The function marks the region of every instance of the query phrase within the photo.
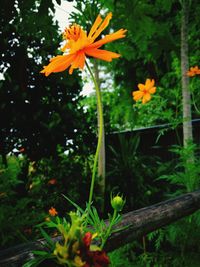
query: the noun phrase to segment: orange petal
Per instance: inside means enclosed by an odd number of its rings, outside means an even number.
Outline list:
[[[143,97],[144,95],[144,93],[140,91],[136,91],[132,93],[133,97],[134,100],[137,101]]]
[[[95,32],[91,34],[90,32],[89,34],[90,38],[92,38],[94,40],[99,36],[104,29],[108,26],[109,22],[112,17],[112,13],[110,12],[106,17],[102,23],[100,23],[102,24],[97,26],[98,23],[97,22],[95,26],[92,31],[92,28],[91,31],[92,32]],[[94,31],[95,27],[97,29]],[[96,18],[100,21],[98,18],[98,17]],[[97,21],[96,19],[95,23]]]
[[[46,67],[45,65],[44,69],[40,72],[45,74],[45,76],[47,76],[53,72],[59,72],[63,71],[68,68],[73,61],[73,60],[75,56],[76,55],[72,54],[70,55],[65,55],[61,56],[61,55],[55,57],[51,59],[49,64]]]
[[[69,70],[69,74],[72,74],[74,69],[79,68],[83,69],[85,62],[85,54],[82,52],[78,52],[80,53],[77,53],[75,58],[74,59],[72,64]]]
[[[195,73],[192,71],[188,71],[187,74],[190,78],[191,77],[195,76]]]
[[[97,29],[101,23],[102,21],[102,17],[101,19],[100,15],[98,15],[90,31],[88,35],[89,38],[91,38],[94,33]]]
[[[108,61],[108,62],[112,61],[113,58],[119,58],[120,56],[121,55],[110,51],[98,49],[86,49],[84,50],[87,55],[103,60]]]
[[[146,90],[146,88],[144,84],[139,83],[138,86],[139,90],[142,91]]]
[[[191,77],[195,76],[195,75],[192,71],[188,71],[187,74],[190,78]]]
[[[154,94],[156,91],[156,87],[153,87],[149,89],[149,93],[152,94]]]
[[[194,66],[196,67],[193,67],[193,71],[197,71],[198,70],[198,66]]]
[[[105,37],[98,41],[93,43],[87,47],[91,48],[98,48],[103,45],[109,42],[111,42],[118,39],[126,37],[125,36],[125,34],[127,30],[120,29],[120,30],[117,31],[117,32],[110,34],[106,35]]]
[[[143,103],[144,104],[150,100],[151,99],[151,95],[147,93],[143,96],[142,104]]]
[[[151,86],[153,87],[155,84],[155,80],[153,78],[151,81]]]
[[[153,87],[155,83],[154,79],[150,80],[152,79],[146,79],[145,85],[146,89],[147,90],[148,90],[152,87]]]

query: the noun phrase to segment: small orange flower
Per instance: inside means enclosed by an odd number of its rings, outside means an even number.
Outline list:
[[[104,20],[98,15],[88,35],[79,25],[73,25],[68,28],[66,28],[63,37],[66,41],[66,43],[61,50],[65,54],[59,55],[51,59],[49,64],[40,72],[43,73],[47,76],[52,73],[65,71],[69,66],[69,74],[72,74],[74,69],[78,68],[83,69],[85,64],[86,56],[90,56],[96,58],[110,62],[114,58],[120,57],[120,54],[115,53],[110,51],[99,49],[102,45],[124,37],[127,30],[121,29],[116,32],[106,35],[101,40],[95,41],[106,27],[108,26],[109,22],[112,17],[112,13],[109,13]]]
[[[190,69],[187,73],[187,74],[189,77],[193,77],[197,75],[200,75],[200,68],[199,70],[198,66],[194,66],[196,67],[190,67]]]
[[[51,207],[49,210],[49,214],[52,216],[56,216],[58,213],[54,207]]]
[[[57,181],[54,177],[52,180],[51,178],[48,182],[48,184],[53,185],[54,185],[58,182]]]
[[[141,99],[142,99],[142,103],[144,104],[150,100],[151,98],[151,94],[154,94],[156,91],[156,87],[154,87],[155,82],[153,78],[152,80],[150,79],[146,79],[146,80],[145,84],[140,84],[142,83],[138,84],[138,86],[139,90],[132,93],[133,97],[134,100],[137,101]]]
[[[23,147],[19,149],[20,154],[21,153],[25,152],[25,149]]]

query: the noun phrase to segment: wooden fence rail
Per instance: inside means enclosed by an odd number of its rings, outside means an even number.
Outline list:
[[[167,225],[195,212],[200,209],[200,190],[182,195],[176,198],[165,201],[137,210],[127,213],[122,216],[122,221],[117,225],[117,229],[122,229],[112,235],[109,239],[106,246],[106,251],[111,251],[124,245],[132,241],[137,238],[147,234],[159,228]],[[2,251],[0,251],[0,267],[20,267],[29,259],[33,257],[32,250],[41,249],[44,244],[44,240],[40,240],[36,242],[31,242],[13,247]]]

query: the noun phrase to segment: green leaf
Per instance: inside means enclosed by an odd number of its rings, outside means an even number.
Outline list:
[[[77,204],[70,199],[66,196],[63,194],[61,195],[66,199],[78,210],[83,214],[86,212]]]
[[[49,257],[43,256],[40,257],[36,258],[29,261],[22,266],[23,267],[36,267],[37,266],[46,259]]]
[[[46,240],[48,244],[49,244],[51,248],[55,246],[54,242],[53,242],[51,237],[46,233],[46,231],[41,228],[40,229],[40,230],[43,236]]]
[[[49,253],[45,251],[33,251],[32,250],[33,254],[37,255],[44,256],[48,255]]]

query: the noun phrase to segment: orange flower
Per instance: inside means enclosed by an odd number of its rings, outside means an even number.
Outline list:
[[[48,182],[48,184],[53,185],[55,185],[57,182],[58,181],[54,178],[50,179]]]
[[[200,68],[199,70],[198,66],[194,66],[196,67],[190,67],[190,69],[187,73],[188,76],[190,77],[194,77],[196,75],[200,74]]]
[[[51,207],[49,210],[49,214],[52,216],[56,216],[58,213],[55,208]]]
[[[152,80],[150,79],[146,79],[146,80],[145,84],[138,84],[138,86],[139,90],[132,93],[133,97],[134,100],[137,101],[141,99],[142,99],[142,103],[144,104],[150,100],[151,98],[151,94],[154,94],[156,91],[156,87],[154,87],[155,82],[153,78]]]
[[[63,37],[66,41],[66,43],[62,49],[64,55],[59,55],[51,59],[49,64],[40,72],[47,76],[54,72],[61,72],[65,70],[70,66],[69,73],[72,74],[74,69],[78,68],[83,69],[85,64],[86,56],[90,56],[96,58],[110,62],[114,58],[120,57],[120,54],[115,53],[110,51],[99,49],[102,45],[124,37],[127,30],[121,29],[116,32],[107,35],[101,39],[97,41],[95,41],[106,27],[108,26],[109,22],[112,17],[112,13],[109,13],[104,20],[98,15],[88,35],[79,25],[73,25],[68,28],[66,28],[63,34]]]

